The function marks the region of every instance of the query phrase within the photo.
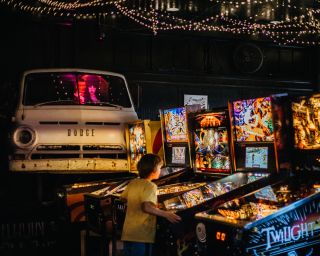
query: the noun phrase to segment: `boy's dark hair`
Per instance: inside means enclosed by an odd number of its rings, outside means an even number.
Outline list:
[[[162,162],[161,158],[158,155],[154,154],[146,154],[142,156],[137,165],[137,170],[138,168],[139,175],[141,178],[145,178],[149,177],[156,167],[156,166]]]

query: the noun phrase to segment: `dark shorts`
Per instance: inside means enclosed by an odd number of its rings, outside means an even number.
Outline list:
[[[152,256],[152,244],[150,243],[134,242],[128,241],[124,241],[124,256]]]

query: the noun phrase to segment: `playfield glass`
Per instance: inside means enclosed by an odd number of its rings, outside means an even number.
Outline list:
[[[201,190],[199,189],[195,189],[183,194],[182,195],[182,196],[187,207],[189,208],[199,204],[205,201],[205,199]]]
[[[255,142],[266,141],[274,141],[274,132],[272,118],[271,100],[270,97],[264,97],[260,98],[246,100],[242,100],[233,102],[233,111],[234,123],[236,138],[236,142],[246,142],[251,141]]]
[[[170,143],[171,142],[188,142],[187,130],[186,115],[186,110],[183,106],[182,108],[178,108],[168,109],[163,111],[164,121],[165,131],[166,141]]]
[[[295,202],[300,199],[316,193],[316,189],[310,184],[303,184],[293,181],[289,183],[284,182],[275,184],[264,187],[257,191],[236,199],[227,202],[221,205],[216,209],[211,212],[216,212],[221,215],[228,219],[242,220],[251,221],[249,222],[256,221],[276,212],[280,209],[290,204]],[[297,215],[297,219],[300,217]]]

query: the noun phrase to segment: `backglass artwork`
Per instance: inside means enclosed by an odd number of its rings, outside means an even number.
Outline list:
[[[195,160],[195,166],[197,170],[222,173],[226,173],[231,171],[231,166],[229,153],[228,138],[228,132],[226,126],[226,116],[225,112],[210,112],[212,113],[199,114],[195,116],[194,121],[194,127],[193,136],[194,140]]]
[[[246,100],[241,100],[233,102],[233,111],[234,123],[236,138],[236,142],[247,141],[259,142],[261,141],[272,142],[274,139],[274,132],[272,119],[272,115],[271,102],[270,97],[259,98]]]
[[[320,116],[320,99],[319,95],[318,95],[309,98],[308,100],[304,98],[297,102],[292,102],[292,111],[294,134],[294,144],[296,148],[301,149],[320,149],[320,124],[319,120]]]
[[[171,142],[188,142],[187,130],[186,115],[186,110],[183,106],[182,108],[178,108],[168,109],[163,111],[165,125],[165,129],[166,141],[170,143]]]
[[[130,124],[129,127],[129,144],[130,156],[131,160],[130,163],[130,167],[131,171],[136,169],[136,165],[143,155],[147,153],[146,145],[146,141],[144,123],[142,122],[138,122],[140,123]]]

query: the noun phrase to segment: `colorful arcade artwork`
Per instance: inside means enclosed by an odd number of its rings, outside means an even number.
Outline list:
[[[294,137],[295,147],[299,149],[320,149],[320,124],[319,120],[320,116],[320,94],[316,97],[312,97],[308,99],[303,99],[299,102],[293,102],[292,105],[293,121],[294,133]]]
[[[178,108],[168,109],[163,111],[164,117],[165,126],[166,140],[168,142],[187,142],[188,140],[187,132],[186,115],[186,110],[183,106],[182,108]]]
[[[273,127],[272,118],[271,102],[270,97],[265,97],[263,98],[259,98],[246,100],[242,100],[233,102],[233,110],[236,138],[236,142],[247,141],[259,142],[262,141],[274,141],[274,131]]]
[[[228,138],[228,134],[226,126],[226,116],[225,112],[220,112],[214,113],[199,114],[195,116],[194,123],[195,128],[193,133],[195,152],[195,164],[196,170],[201,171],[215,172],[224,173],[228,173],[231,171],[231,167],[229,153]]]
[[[145,134],[144,123],[142,122],[140,123],[130,124],[128,128],[129,128],[129,141],[130,159],[131,157],[130,166],[130,170],[134,170],[136,169],[136,165],[137,163],[143,155],[147,153],[146,146],[146,139]]]

